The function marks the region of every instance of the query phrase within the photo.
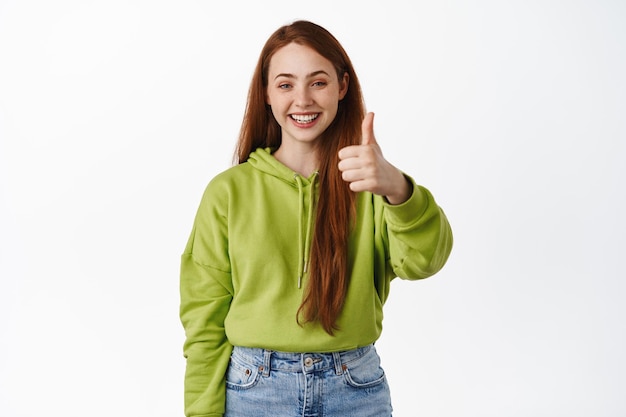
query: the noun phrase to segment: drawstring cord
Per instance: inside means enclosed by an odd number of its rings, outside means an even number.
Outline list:
[[[307,221],[307,226],[305,238],[304,259],[304,268],[303,273],[307,273],[308,269],[309,261],[310,250],[311,240],[311,232],[313,221],[313,217],[315,197],[315,190],[316,178],[319,172],[315,171],[311,184],[311,188],[309,196],[309,209]]]
[[[303,186],[302,181],[300,177],[297,173],[294,173],[294,179],[297,183],[299,192],[298,197],[299,206],[298,217],[299,221],[298,228],[298,250],[299,248],[298,257],[298,288],[301,288],[301,285],[303,272],[304,245],[302,237],[303,221],[304,202],[303,199]]]
[[[319,174],[317,170],[313,175],[311,183],[311,188],[309,196],[309,208],[306,223],[306,231],[303,240],[304,202],[304,188],[301,177],[296,173],[294,173],[294,178],[298,186],[299,194],[299,211],[298,216],[299,220],[298,235],[299,254],[298,275],[298,288],[301,288],[303,275],[307,273],[308,269],[311,240],[311,232],[313,220],[313,216],[315,197],[315,187],[316,179]]]

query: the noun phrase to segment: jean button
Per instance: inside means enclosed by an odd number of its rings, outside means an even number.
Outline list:
[[[306,357],[304,361],[304,365],[307,367],[309,367],[313,365],[313,359],[310,357]]]

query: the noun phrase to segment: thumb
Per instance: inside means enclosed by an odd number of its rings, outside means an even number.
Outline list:
[[[361,145],[365,145],[376,144],[376,140],[374,134],[373,127],[374,113],[372,112],[368,112],[362,122],[362,138]]]

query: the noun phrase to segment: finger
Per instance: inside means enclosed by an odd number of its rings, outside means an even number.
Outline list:
[[[340,170],[342,180],[346,182],[351,184],[358,181],[363,181],[364,179],[363,174],[360,169],[343,169],[345,170]]]
[[[364,180],[356,180],[354,181],[349,181],[349,188],[354,192],[358,192],[371,191],[371,186],[370,181]]]
[[[340,171],[344,171],[360,169],[362,166],[361,162],[356,158],[349,158],[341,160],[340,160],[338,164],[338,167]]]
[[[373,126],[374,112],[368,112],[362,122],[362,140],[361,144],[364,145],[377,144],[374,136]]]
[[[353,146],[348,146],[341,149],[338,154],[339,159],[343,160],[349,158],[358,157],[360,152],[359,146],[355,145],[351,145]]]

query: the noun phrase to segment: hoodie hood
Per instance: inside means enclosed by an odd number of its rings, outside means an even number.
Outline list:
[[[268,148],[258,148],[250,154],[247,162],[255,168],[262,172],[282,180],[296,187],[295,175],[299,176],[306,185],[317,176],[317,172],[310,177],[306,178],[298,174],[277,160],[273,155],[274,149]]]
[[[313,214],[316,208],[316,204],[318,192],[316,186],[319,175],[317,170],[308,178],[306,178],[286,166],[276,159],[272,154],[273,150],[270,148],[258,148],[250,154],[247,162],[256,169],[266,174],[277,178],[293,187],[297,188],[298,192],[297,196],[299,209],[298,214],[299,223],[298,234],[298,251],[299,261],[297,283],[298,288],[302,288],[302,279],[308,270],[314,218]]]

